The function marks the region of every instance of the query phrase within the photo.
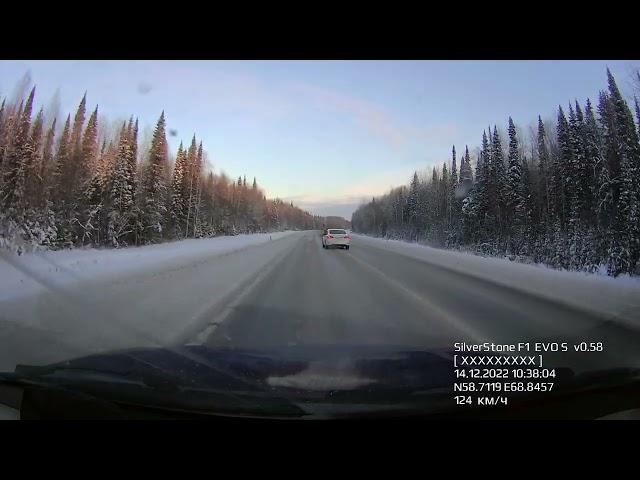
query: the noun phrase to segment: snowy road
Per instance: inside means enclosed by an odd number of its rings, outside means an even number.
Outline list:
[[[107,349],[187,343],[256,348],[294,344],[391,344],[419,348],[451,348],[454,342],[601,341],[610,346],[603,356],[583,356],[577,360],[585,368],[639,364],[640,329],[633,322],[640,317],[640,284],[587,277],[532,267],[355,236],[350,250],[322,250],[319,232],[295,232],[233,249],[209,251],[205,248],[189,256],[145,264],[124,274],[76,284],[51,285],[52,291],[0,300],[0,370],[12,369],[16,363],[44,363]]]

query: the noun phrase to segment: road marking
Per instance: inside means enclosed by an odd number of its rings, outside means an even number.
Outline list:
[[[361,266],[369,270],[397,290],[421,305],[428,310],[432,311],[438,315],[454,327],[478,343],[482,343],[489,340],[476,329],[470,326],[461,319],[425,298],[419,295],[396,280],[390,277],[382,271],[375,267],[359,259],[352,254],[347,257],[352,259]]]
[[[290,252],[287,248],[284,251],[266,263],[259,272],[250,278],[245,277],[234,285],[230,292],[223,298],[210,303],[204,306],[192,319],[190,323],[197,326],[206,315],[212,317],[207,326],[201,331],[195,334],[195,338],[192,342],[198,342],[203,344],[207,339],[217,328],[220,324],[224,322],[233,311],[252,291],[259,283],[271,273]],[[177,344],[181,342],[180,338],[184,338],[184,334],[176,340]],[[193,334],[188,337],[193,338]]]

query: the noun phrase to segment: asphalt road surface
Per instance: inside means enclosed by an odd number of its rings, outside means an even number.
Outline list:
[[[546,299],[469,276],[376,246],[364,245],[354,238],[350,249],[323,249],[319,232],[309,232],[298,238],[285,255],[275,260],[266,273],[256,278],[253,285],[233,298],[209,320],[209,327],[199,335],[209,346],[230,346],[246,348],[303,344],[378,344],[407,346],[419,349],[452,348],[455,341],[504,343],[545,341],[558,342],[605,342],[610,348],[602,354],[562,355],[545,354],[547,358],[570,362],[578,370],[637,364],[640,338],[637,332],[594,314],[590,314]]]
[[[204,343],[213,347],[260,348],[291,345],[368,344],[395,345],[418,349],[452,349],[454,342],[604,342],[607,350],[601,354],[576,354],[558,359],[582,370],[619,366],[638,366],[640,338],[637,331],[598,315],[573,308],[548,299],[471,276],[385,248],[384,242],[366,242],[355,237],[350,249],[322,249],[320,232],[300,232],[263,244],[222,255],[198,258],[153,270],[145,270],[116,281],[82,285],[82,289],[55,290],[28,300],[20,299],[0,304],[0,370],[12,369],[16,363],[42,364],[96,352],[131,347]]]

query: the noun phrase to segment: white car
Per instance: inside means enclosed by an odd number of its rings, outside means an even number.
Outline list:
[[[350,247],[351,236],[346,230],[342,229],[327,229],[322,237],[322,245],[325,249],[336,246],[337,247],[349,249]]]

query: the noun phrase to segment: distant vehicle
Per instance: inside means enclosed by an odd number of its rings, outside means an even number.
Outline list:
[[[322,241],[323,248],[327,249],[334,246],[349,249],[350,247],[351,235],[347,231],[343,229],[327,229],[326,233],[323,234]]]

